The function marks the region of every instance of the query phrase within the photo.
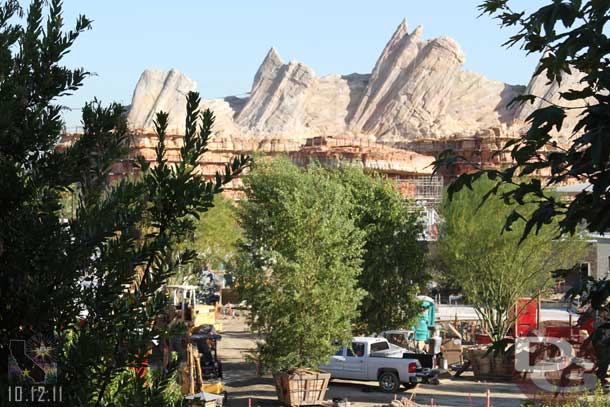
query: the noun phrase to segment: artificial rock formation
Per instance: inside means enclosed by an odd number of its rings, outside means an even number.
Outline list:
[[[413,61],[405,68],[400,70],[395,80],[389,88],[387,93],[375,105],[372,113],[363,123],[361,130],[366,133],[370,133],[380,136],[391,135],[401,137],[413,138],[429,135],[437,119],[444,113],[456,73],[464,60],[463,55],[457,44],[453,40],[443,37],[429,42],[423,45]]]
[[[420,25],[409,37],[407,30],[406,20],[403,20],[396,30],[379,57],[373,70],[365,91],[351,120],[352,126],[356,128],[362,127],[370,118],[377,105],[381,99],[388,94],[390,88],[402,70],[407,68],[419,53],[420,45],[419,39],[423,30]]]
[[[169,71],[164,71],[152,69],[147,69],[141,76],[136,86],[132,99],[131,107],[128,116],[128,120],[135,128],[150,129],[154,128],[153,121],[157,112],[164,111],[170,113],[170,122],[168,127],[171,129],[178,129],[184,126],[184,121],[186,114],[186,96],[189,91],[195,91],[197,88],[197,83],[173,68]]]
[[[269,51],[255,75],[249,97],[228,96],[222,99],[202,100],[201,109],[209,108],[216,116],[213,142],[200,165],[203,174],[212,177],[232,155],[243,153],[287,154],[302,165],[313,159],[331,164],[339,160],[348,161],[369,170],[408,180],[413,177],[430,175],[432,158],[448,147],[482,165],[499,166],[509,163],[511,159],[508,154],[494,154],[510,139],[527,128],[526,119],[533,110],[559,100],[561,92],[577,86],[580,76],[574,75],[565,78],[561,85],[551,83],[543,76],[533,76],[527,88],[489,80],[479,74],[461,70],[466,57],[455,41],[447,37],[425,40],[421,25],[411,32],[403,20],[387,43],[370,74],[328,75],[319,77],[305,64],[293,61],[286,64],[274,48]],[[175,135],[183,134],[186,92],[198,89],[196,83],[174,69],[169,71],[145,70],[135,88],[128,122],[140,136],[135,148],[147,157],[151,155],[153,122],[156,112],[163,110],[170,113],[169,133]],[[534,104],[511,108],[507,106],[514,97],[525,92],[541,96]],[[575,123],[579,110],[569,110],[563,132],[554,135],[557,141],[567,140],[569,125]],[[236,180],[227,190],[239,194],[242,181]],[[454,171],[468,171],[470,167],[465,166]],[[177,146],[181,137],[176,137]]]
[[[415,177],[427,177],[431,174],[433,157],[391,147],[377,142],[374,137],[345,136],[341,137],[313,137],[305,140],[281,138],[233,137],[216,135],[208,145],[208,151],[203,154],[199,163],[199,173],[207,179],[214,180],[217,172],[223,173],[225,165],[237,154],[246,154],[261,153],[267,156],[287,155],[298,165],[306,165],[314,160],[328,166],[350,165],[362,168],[364,171],[381,173],[401,181],[397,184],[403,194],[409,197],[415,197]],[[151,132],[135,132],[132,142],[133,153],[150,162],[155,160],[155,148],[158,141],[156,135]],[[165,141],[165,157],[171,165],[180,161],[180,150],[182,143],[182,135],[168,135]],[[223,187],[225,196],[236,199],[244,198],[242,179],[238,177]],[[120,178],[136,170],[129,159],[113,164],[111,180]],[[78,135],[65,135],[59,148],[64,149],[74,142]]]
[[[480,75],[460,70],[465,58],[458,44],[450,38],[444,37],[428,40],[422,39],[423,29],[420,25],[410,34],[405,20],[398,27],[382,52],[371,74],[330,75],[318,77],[311,68],[300,62],[285,63],[274,48],[269,51],[255,76],[249,97],[243,98],[231,96],[223,99],[205,100],[201,106],[211,108],[217,116],[217,132],[229,136],[248,136],[260,138],[284,138],[304,140],[314,136],[371,135],[385,143],[399,143],[420,138],[440,138],[472,135],[487,128],[505,126],[513,120],[515,113],[506,108],[507,102],[525,88],[486,79]],[[167,72],[147,70],[142,75],[136,87],[128,120],[133,128],[151,130],[155,112],[162,109],[170,112],[170,128],[179,128],[184,121],[184,96],[187,91],[196,89],[196,83],[174,70]]]
[[[315,75],[311,69],[302,63],[292,62],[285,65],[273,47],[269,52],[255,76],[250,97],[240,112],[236,114],[236,120],[239,125],[256,132],[279,133],[294,131],[302,131],[302,122],[301,117],[309,92],[315,79]]]
[[[570,135],[570,130],[576,125],[583,110],[577,107],[583,106],[582,100],[566,100],[561,97],[561,93],[570,90],[580,90],[584,86],[579,82],[583,79],[584,74],[580,72],[575,72],[569,75],[563,74],[561,84],[555,81],[551,81],[543,74],[536,75],[532,77],[525,91],[526,94],[534,95],[538,97],[533,103],[524,103],[515,109],[514,122],[515,127],[521,126],[522,128],[526,127],[525,122],[530,114],[537,109],[548,106],[552,103],[570,108],[565,110],[566,116],[562,128],[565,129],[561,132],[554,131],[555,140],[562,144],[566,143]]]

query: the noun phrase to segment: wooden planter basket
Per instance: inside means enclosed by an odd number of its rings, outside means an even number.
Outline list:
[[[330,373],[325,373],[302,369],[298,369],[293,371],[276,373],[273,376],[278,399],[281,403],[288,406],[320,405],[324,400],[325,395],[330,379]]]
[[[514,362],[511,357],[508,358],[502,355],[493,356],[493,352],[486,356],[487,349],[471,349],[468,353],[468,358],[472,367],[475,380],[492,381],[508,381],[512,379],[513,375],[513,366]]]

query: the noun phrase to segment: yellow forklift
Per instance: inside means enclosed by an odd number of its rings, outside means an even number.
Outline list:
[[[194,330],[198,330],[200,327],[213,326],[217,332],[222,331],[222,323],[217,321],[218,311],[218,304],[211,305],[198,303],[197,299],[199,286],[193,285],[167,285],[165,288],[173,305],[176,319],[183,322],[191,324]]]
[[[226,396],[222,379],[222,364],[218,358],[217,345],[221,338],[217,331],[221,329],[222,325],[216,321],[217,305],[197,304],[197,285],[169,285],[165,287],[172,304],[168,314],[169,320],[183,323],[187,329],[186,335],[174,343],[174,347],[179,349],[182,361],[178,377],[184,396],[190,396],[201,393],[208,393]]]

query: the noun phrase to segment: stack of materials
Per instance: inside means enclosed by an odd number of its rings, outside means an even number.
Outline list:
[[[412,400],[412,397],[409,398],[403,397],[404,398],[392,400],[388,406],[389,407],[427,407],[430,405],[419,404]]]

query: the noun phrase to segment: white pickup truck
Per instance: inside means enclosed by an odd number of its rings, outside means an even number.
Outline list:
[[[354,337],[350,345],[342,347],[331,359],[327,364],[318,366],[320,369],[330,373],[332,378],[368,381],[378,381],[382,391],[392,393],[398,391],[401,384],[408,388],[412,388],[418,383],[424,380],[421,374],[421,364],[417,359],[403,358],[404,349],[391,344],[384,338],[371,337]]]

